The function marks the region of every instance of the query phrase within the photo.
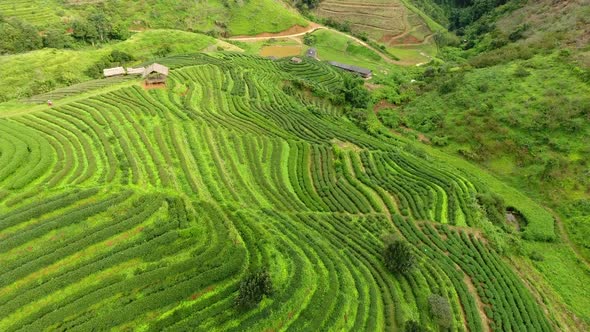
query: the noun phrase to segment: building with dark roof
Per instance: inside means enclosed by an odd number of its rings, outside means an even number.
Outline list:
[[[368,69],[356,66],[341,63],[333,61],[330,61],[329,64],[340,69],[348,71],[359,75],[363,77],[364,78],[371,78],[372,76],[372,71]]]

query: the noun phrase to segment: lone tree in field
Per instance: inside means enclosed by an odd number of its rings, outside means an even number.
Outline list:
[[[269,274],[267,270],[262,270],[250,274],[243,279],[240,285],[239,294],[235,301],[235,303],[238,308],[245,309],[251,308],[257,305],[262,300],[265,295],[269,296],[272,292],[272,282]]]
[[[410,272],[415,265],[416,261],[414,255],[411,250],[410,246],[406,243],[400,240],[395,240],[386,245],[383,256],[384,256],[384,262],[387,269],[391,272],[397,274],[406,274]]]
[[[450,305],[448,299],[442,296],[435,294],[429,295],[428,301],[430,305],[430,309],[432,314],[436,321],[439,326],[446,328],[451,328],[452,324],[452,314]]]

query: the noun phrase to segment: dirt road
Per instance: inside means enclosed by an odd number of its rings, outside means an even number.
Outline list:
[[[228,38],[225,40],[242,41],[246,42],[251,41],[262,41],[271,39],[276,38],[287,38],[300,37],[318,30],[323,29],[331,31],[338,34],[343,35],[368,48],[372,50],[378,54],[382,59],[388,63],[392,64],[403,65],[408,65],[402,61],[397,61],[390,59],[387,55],[383,54],[381,50],[373,47],[360,39],[340,31],[315,23],[311,23],[304,31],[299,31],[295,33],[284,33],[282,32],[274,34],[265,34],[262,36],[240,36]]]

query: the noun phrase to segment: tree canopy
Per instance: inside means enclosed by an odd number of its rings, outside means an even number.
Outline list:
[[[386,245],[383,255],[386,268],[391,272],[397,274],[407,274],[415,267],[416,261],[410,247],[407,243],[400,240],[396,240]]]
[[[262,300],[265,295],[268,296],[272,294],[273,290],[272,282],[269,274],[267,270],[262,270],[250,274],[243,279],[240,285],[239,294],[235,301],[235,303],[238,308],[245,309],[256,306]]]

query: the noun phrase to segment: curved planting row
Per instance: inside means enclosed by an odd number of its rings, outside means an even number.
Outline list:
[[[407,153],[395,141],[381,140],[366,133],[341,117],[343,110],[326,99],[304,96],[308,90],[290,93],[284,84],[301,84],[308,89],[326,92],[340,90],[344,76],[328,65],[307,59],[300,64],[233,53],[210,55],[186,55],[157,60],[173,68],[165,89],[143,90],[138,84],[30,114],[0,120],[0,265],[0,331],[72,330],[221,331],[312,330],[387,331],[401,329],[409,319],[435,331],[440,323],[430,312],[429,298],[434,294],[447,298],[450,330],[547,331],[553,328],[523,283],[486,241],[466,226],[477,224],[474,199],[479,188],[461,173]],[[275,292],[247,311],[234,305],[244,276],[261,268],[269,271]],[[419,261],[414,271],[405,275],[394,275],[385,268],[382,256],[385,238],[392,234],[405,240]]]

